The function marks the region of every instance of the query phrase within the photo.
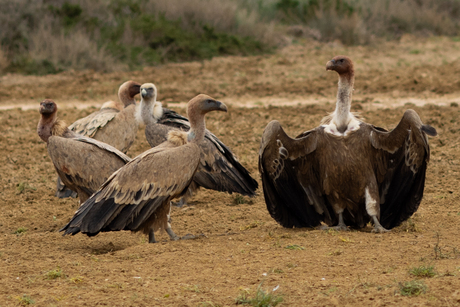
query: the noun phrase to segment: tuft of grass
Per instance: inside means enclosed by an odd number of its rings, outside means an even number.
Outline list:
[[[290,244],[292,245],[288,245],[284,248],[286,249],[293,250],[305,250],[305,247],[295,244]]]
[[[419,230],[415,222],[412,218],[409,218],[407,221],[403,222],[404,223],[400,226],[403,231],[408,232],[418,232]]]
[[[423,281],[418,280],[414,280],[412,281],[408,281],[403,283],[399,283],[399,286],[400,294],[404,296],[417,296],[426,292],[427,291],[427,287]]]
[[[240,230],[247,230],[261,226],[263,223],[259,221],[253,221],[253,222],[247,225],[243,226],[240,227]]]
[[[17,298],[19,302],[19,304],[24,306],[34,304],[35,302],[32,298],[31,296],[24,294],[22,296],[18,297]]]
[[[60,267],[55,268],[57,269],[51,270],[49,271],[44,274],[44,278],[50,280],[56,279],[58,278],[65,277],[65,275]]]
[[[84,282],[83,281],[83,277],[81,276],[75,276],[77,277],[73,277],[69,279],[69,281],[76,284]]]
[[[436,275],[436,273],[434,270],[434,266],[421,266],[419,267],[415,267],[409,270],[409,273],[414,276],[419,277],[428,277],[428,278],[432,277]]]
[[[243,198],[245,197],[239,194],[238,194],[234,196],[233,200],[233,204],[235,205],[239,205],[247,203],[245,198]]]
[[[241,292],[235,300],[235,304],[243,304],[250,305],[254,307],[274,307],[283,301],[283,294],[276,294],[275,292],[278,288],[278,286],[273,289],[274,290],[269,291],[262,289],[262,282],[257,288],[256,292],[252,295],[250,289],[245,289],[241,290]]]
[[[19,236],[20,235],[22,235],[27,232],[28,229],[27,228],[20,226],[22,227],[16,228],[18,229],[14,231],[13,234],[15,234]]]
[[[31,190],[36,191],[37,189],[31,186],[26,182],[21,182],[17,184],[16,193],[16,194],[20,194],[28,190]]]

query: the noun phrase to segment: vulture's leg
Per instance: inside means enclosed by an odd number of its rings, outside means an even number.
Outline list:
[[[372,217],[374,224],[374,228],[371,232],[382,233],[390,231],[386,229],[380,224],[378,218],[380,212],[380,208],[379,203],[375,199],[379,199],[378,194],[378,192],[371,193],[373,192],[368,186],[365,190],[365,196],[366,210],[368,214]]]
[[[169,236],[171,240],[175,241],[180,239],[173,231],[169,222],[168,221],[167,226],[165,230]]]
[[[319,229],[321,230],[325,230],[332,229],[339,231],[348,231],[348,229],[345,223],[344,224],[343,215],[343,210],[342,210],[338,213],[339,217],[339,221],[337,225],[337,226],[330,227],[325,225],[320,227]]]
[[[173,231],[171,227],[171,219],[170,210],[168,216],[167,214],[167,219],[166,226],[165,230],[169,236],[171,240],[175,241],[180,239]],[[171,206],[170,209],[171,211]]]
[[[154,231],[152,227],[149,231],[149,243],[157,243],[156,239],[155,241]]]
[[[339,221],[337,226],[331,227],[332,228],[336,230],[343,231],[347,231],[348,229],[345,223],[344,224],[343,215],[343,211],[339,213]]]
[[[391,231],[386,229],[380,224],[381,223],[377,220],[379,219],[375,216],[372,216],[374,224],[374,229],[371,231],[377,233],[383,233]]]

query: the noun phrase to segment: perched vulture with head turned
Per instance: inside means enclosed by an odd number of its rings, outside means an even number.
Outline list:
[[[183,195],[187,190],[199,165],[201,148],[206,131],[204,118],[205,114],[211,111],[227,111],[227,107],[222,103],[206,95],[200,94],[188,102],[188,112],[191,128],[189,132],[173,131],[169,133],[167,141],[139,155],[116,172],[104,183],[98,191],[82,204],[71,220],[61,231],[65,231],[64,235],[69,234],[73,235],[80,232],[93,236],[101,232],[125,230],[142,231],[149,234],[149,243],[155,243],[154,231],[164,228],[172,240],[179,239],[172,230],[169,221],[170,203],[171,199]]]
[[[111,146],[93,139],[79,135],[68,129],[64,122],[57,119],[57,106],[53,101],[48,99],[41,102],[39,111],[41,116],[37,129],[38,134],[42,140],[47,143],[48,152],[58,174],[63,183],[70,188],[78,193],[81,204],[101,186],[107,179],[110,175],[131,160],[128,156]]]
[[[183,198],[179,201],[179,206],[185,205],[187,197],[188,199],[199,186],[209,189],[231,193],[235,192],[244,195],[251,196],[255,196],[255,191],[258,187],[258,183],[252,178],[247,170],[242,166],[229,148],[219,140],[216,136],[206,129],[205,132],[204,143],[201,149],[201,157],[199,166],[189,190]],[[156,101],[157,94],[157,90],[154,84],[150,83],[146,83],[141,86],[141,99],[138,116],[138,120],[144,122],[146,139],[152,147],[157,146],[166,140],[170,131],[188,131],[190,128],[189,120],[173,111],[162,107],[161,102]]]
[[[134,141],[136,136],[139,124],[136,119],[135,114],[136,102],[134,98],[140,91],[140,84],[133,81],[127,81],[121,85],[118,92],[119,102],[109,101],[103,104],[100,110],[92,113],[89,115],[74,122],[68,129],[78,134],[89,137],[108,144],[116,148],[124,153],[126,153]],[[71,196],[76,197],[75,192],[67,188],[58,177],[55,197],[64,198]]]
[[[337,56],[327,63],[326,69],[336,71],[339,75],[337,102],[335,111],[323,121],[321,126],[303,133],[293,139],[286,134],[278,121],[273,121],[268,124],[263,133],[259,155],[259,168],[262,178],[264,195],[268,211],[274,219],[284,227],[316,227],[322,222],[339,230],[346,230],[348,226],[363,228],[370,220],[374,226],[373,232],[384,232],[399,225],[406,220],[417,210],[423,195],[426,170],[430,155],[430,150],[426,134],[436,136],[436,130],[428,125],[424,125],[416,112],[408,109],[397,127],[390,131],[365,123],[354,116],[350,111],[351,99],[354,81],[354,73],[352,60],[345,56]]]

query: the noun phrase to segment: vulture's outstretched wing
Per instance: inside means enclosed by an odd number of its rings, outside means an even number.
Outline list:
[[[199,158],[199,147],[195,144],[189,144],[178,147],[159,146],[151,149],[138,156],[115,173],[84,203],[80,207],[72,219],[61,231],[65,231],[65,234],[75,234],[79,232],[92,236],[105,231],[131,230],[135,231],[148,229],[156,212],[160,206],[169,205],[170,199],[178,196],[186,191],[192,180]]]
[[[110,145],[82,136],[76,136],[72,138],[67,138],[55,136],[49,138],[48,147],[48,151],[59,176],[65,185],[79,193],[80,201],[83,202],[100,187],[100,185],[108,179],[110,175],[131,160],[130,158]]]
[[[76,121],[68,128],[78,134],[89,137],[94,137],[94,136],[98,130],[106,126],[108,122],[114,119],[120,111],[114,108],[104,108]]]
[[[245,195],[251,196],[255,195],[255,191],[258,187],[257,181],[252,178],[249,173],[238,161],[230,149],[208,130],[206,130],[204,145],[202,146],[200,164],[194,180],[198,185],[208,189],[227,192],[231,193],[236,192]],[[159,120],[157,124],[148,125],[146,128],[146,137],[149,143],[152,147],[156,146],[166,140],[168,132],[174,129],[178,129],[184,131],[189,131],[190,125],[188,119],[168,109],[163,109],[163,117]]]
[[[268,124],[263,133],[259,155],[259,169],[262,179],[265,200],[269,213],[278,223],[287,228],[298,227],[316,227],[323,221],[330,225],[336,223],[336,218],[326,197],[322,193],[321,183],[319,179],[315,154],[317,143],[317,130],[311,130],[303,133],[296,139],[290,138],[285,132],[278,121],[273,121]]]
[[[410,217],[418,208],[423,196],[426,170],[430,155],[430,151],[428,141],[426,134],[432,136],[436,136],[436,130],[432,127],[428,125],[424,125],[416,112],[412,110],[407,110],[397,127],[390,132],[374,127],[370,135],[370,139],[374,148],[382,150],[375,156],[376,173],[380,188],[380,222],[382,226],[388,229],[394,228]]]

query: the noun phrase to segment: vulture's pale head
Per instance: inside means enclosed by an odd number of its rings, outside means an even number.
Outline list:
[[[201,114],[203,115],[211,111],[222,111],[227,112],[227,107],[224,103],[220,102],[209,96],[204,94],[200,94],[190,100],[187,105],[187,113],[190,118],[196,114]]]
[[[126,105],[125,106],[135,103],[134,98],[136,95],[140,93],[140,89],[141,85],[138,83],[130,80],[124,83],[119,87],[118,96],[121,102],[122,102]]]
[[[152,83],[145,83],[140,87],[140,91],[142,99],[149,101],[153,99],[156,99],[157,95],[157,90],[154,84]]]
[[[53,101],[49,99],[44,99],[40,104],[39,111],[43,116],[47,117],[57,112],[57,106],[54,101]]]
[[[331,70],[336,71],[339,75],[346,74],[352,74],[354,73],[353,64],[352,60],[348,57],[346,56],[340,55],[335,57],[326,63],[326,70]]]

